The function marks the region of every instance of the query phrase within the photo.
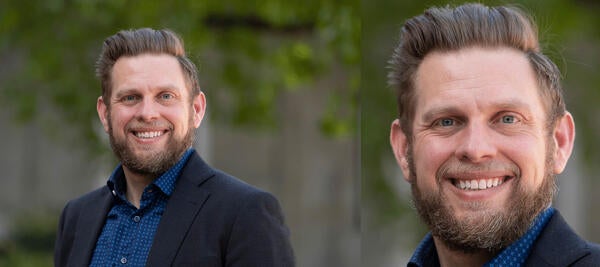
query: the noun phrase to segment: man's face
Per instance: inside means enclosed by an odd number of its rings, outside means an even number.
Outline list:
[[[199,126],[203,116],[205,107],[205,99],[202,93],[193,99],[190,97],[191,89],[187,88],[181,68],[176,58],[165,54],[144,54],[136,56],[119,58],[114,65],[112,71],[112,90],[109,107],[100,96],[98,100],[97,109],[104,127],[109,135],[111,145],[116,155],[122,162],[124,167],[135,173],[146,175],[156,176],[167,170],[178,161],[187,148],[191,146],[194,136],[194,130]]]
[[[569,154],[573,135],[568,133],[573,120],[568,113],[556,126],[561,131],[548,130],[544,107],[538,91],[539,87],[532,67],[523,53],[507,48],[469,48],[451,52],[431,52],[422,62],[415,76],[416,104],[412,140],[408,140],[401,129],[397,119],[392,126],[391,143],[405,177],[412,185],[415,204],[420,214],[432,230],[434,237],[451,248],[468,252],[480,249],[495,251],[511,243],[526,231],[536,214],[550,204],[554,187],[553,175],[563,169]],[[564,152],[560,146],[571,138],[566,157],[556,155]]]

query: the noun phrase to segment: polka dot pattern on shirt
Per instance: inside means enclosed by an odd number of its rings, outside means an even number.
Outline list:
[[[177,180],[183,167],[194,150],[190,148],[176,164],[143,190],[139,209],[127,201],[124,188],[125,180],[122,166],[117,167],[108,181],[109,188],[114,192],[116,200],[114,205],[109,212],[104,226],[96,244],[90,266],[144,266],[152,245],[155,233],[170,196],[174,189]]]
[[[510,266],[523,266],[531,251],[533,244],[552,216],[555,212],[555,208],[549,207],[537,216],[532,225],[524,235],[519,239],[499,253],[496,257],[484,265],[485,267]],[[439,260],[438,262],[434,242],[431,233],[428,233],[416,249],[407,266],[411,267],[434,266],[439,266]]]
[[[531,247],[543,229],[554,213],[556,211],[551,207],[550,207],[536,217],[530,229],[518,240],[509,246],[484,266],[488,267],[509,266],[523,266],[531,251]]]

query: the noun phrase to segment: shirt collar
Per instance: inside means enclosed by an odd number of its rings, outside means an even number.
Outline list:
[[[519,239],[506,248],[484,266],[503,266],[502,262],[506,262],[509,258],[513,262],[517,262],[519,266],[524,264],[531,251],[533,244],[556,210],[550,206],[537,216],[528,231]],[[439,260],[431,233],[428,233],[420,243],[414,253],[407,266],[410,267],[440,266]]]
[[[159,177],[152,182],[149,186],[153,185],[160,189],[163,193],[170,197],[174,189],[175,183],[177,180],[183,167],[191,155],[196,150],[193,148],[189,148],[183,155],[179,161],[168,170]],[[113,195],[125,199],[125,194],[126,184],[125,177],[121,163],[115,169],[107,182],[107,185],[111,191]]]
[[[507,264],[513,266],[522,266],[527,259],[531,251],[533,244],[547,223],[555,212],[554,208],[550,207],[537,216],[529,230],[518,240],[510,245],[501,252],[493,259],[483,266],[506,266]]]
[[[437,253],[431,233],[427,233],[416,249],[407,266],[410,267],[419,267],[440,266],[438,257]]]

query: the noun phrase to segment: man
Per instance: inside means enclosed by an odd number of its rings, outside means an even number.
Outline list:
[[[579,238],[550,204],[555,192],[555,175],[562,172],[571,153],[575,136],[573,119],[563,101],[559,70],[551,60],[541,53],[535,27],[531,19],[520,10],[509,7],[487,7],[480,4],[467,4],[454,8],[432,8],[406,22],[401,31],[401,38],[391,60],[390,83],[398,93],[399,117],[391,125],[391,146],[405,178],[411,185],[414,203],[419,214],[431,231],[415,251],[408,266],[600,266],[600,247]]]
[[[139,29],[119,32],[105,40],[97,65],[97,75],[101,79],[102,95],[97,101],[97,109],[101,122],[109,136],[111,147],[121,163],[111,175],[106,185],[67,204],[60,219],[55,249],[55,266],[66,266],[294,266],[293,255],[286,226],[277,200],[271,195],[207,165],[192,147],[194,131],[200,124],[205,112],[206,100],[198,84],[196,67],[185,55],[183,42],[170,30]]]

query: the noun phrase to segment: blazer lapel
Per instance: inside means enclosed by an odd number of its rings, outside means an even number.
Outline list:
[[[574,231],[570,228],[557,210],[536,241],[529,257],[525,265],[528,266],[569,266],[576,261],[589,254],[590,250],[585,241],[578,237]]]
[[[209,197],[210,193],[200,187],[202,183],[214,175],[212,169],[194,152],[183,170],[181,175],[178,180],[175,188],[168,202],[157,229],[147,261],[145,266],[170,266],[178,252],[179,248],[183,241],[189,228],[196,217],[202,206]]]
[[[71,252],[71,260],[70,265],[75,266],[86,266],[90,264],[91,258],[95,249],[96,242],[105,222],[106,217],[112,205],[113,199],[113,195],[106,186],[98,196],[85,203],[84,207],[80,213],[75,231],[75,238]]]

